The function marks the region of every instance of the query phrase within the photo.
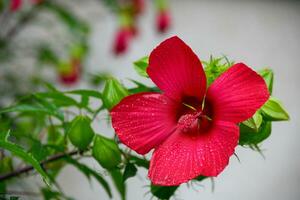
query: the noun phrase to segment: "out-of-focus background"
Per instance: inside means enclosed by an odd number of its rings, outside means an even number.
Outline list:
[[[250,200],[279,200],[283,199],[296,200],[300,199],[300,158],[299,154],[300,128],[299,122],[300,116],[300,95],[299,91],[300,81],[299,77],[300,73],[299,59],[300,45],[300,1],[244,0],[184,0],[170,0],[170,7],[172,18],[172,27],[167,34],[162,35],[153,31],[155,14],[152,9],[146,9],[139,21],[140,33],[130,46],[129,50],[125,55],[116,57],[111,53],[112,39],[117,25],[111,12],[93,1],[77,1],[71,7],[78,11],[91,25],[91,36],[89,40],[91,47],[85,66],[91,71],[104,71],[112,74],[122,81],[125,85],[130,85],[128,79],[134,79],[149,84],[153,84],[148,80],[138,76],[131,65],[134,61],[150,53],[152,49],[162,41],[170,36],[177,35],[189,45],[201,59],[208,60],[210,55],[220,56],[224,55],[237,62],[243,62],[255,69],[269,67],[273,69],[275,74],[274,88],[273,92],[275,96],[281,99],[290,115],[290,122],[274,123],[272,134],[269,139],[265,141],[261,147],[264,157],[258,153],[239,146],[236,150],[240,162],[233,156],[228,167],[215,179],[213,192],[210,180],[205,180],[202,187],[197,186],[196,189],[182,185],[175,195],[175,199],[196,199],[233,200],[237,199]],[[64,168],[58,180],[66,193],[79,199],[95,200],[100,199],[109,199],[102,188],[93,180],[91,185],[75,168],[69,166]],[[146,178],[147,174],[146,170],[141,170],[138,177],[128,180],[128,191],[127,196],[129,200],[151,199],[151,195],[147,194],[149,182]],[[94,128],[100,133],[109,134],[113,131],[104,119],[103,123],[94,124]],[[27,28],[18,39],[20,43],[29,34],[32,38],[42,34],[33,28]],[[16,188],[31,188],[30,183],[36,179],[28,179],[28,183],[16,184]],[[90,166],[97,169],[99,164],[86,158],[86,161]],[[86,83],[80,83],[79,87],[85,89]],[[16,59],[15,63],[24,62]],[[154,6],[147,1],[149,7]]]

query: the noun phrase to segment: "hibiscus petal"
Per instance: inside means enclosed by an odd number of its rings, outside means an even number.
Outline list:
[[[174,112],[176,111],[175,102],[163,95],[158,93],[138,93],[140,94],[131,95],[126,97],[116,106],[111,110],[112,125],[122,143],[123,143],[140,154],[148,153],[151,149],[163,142],[175,129],[176,125],[176,121]]]
[[[206,79],[204,71],[201,63],[199,59],[189,46],[186,45],[182,40],[175,36],[168,39],[163,42],[157,47],[153,50],[150,56],[149,61],[149,65],[147,69],[147,73],[155,84],[168,96],[174,99],[180,100],[184,97],[197,97],[199,101],[202,101],[204,94],[206,90]]]
[[[188,134],[177,131],[173,134],[160,146],[156,149],[151,160],[148,176],[155,185],[162,185],[166,186],[177,185],[188,181],[200,175],[209,176],[217,176],[228,164],[230,156],[234,153],[234,148],[238,145],[239,129],[237,125],[231,122],[217,121],[209,132],[200,134]]]
[[[267,101],[270,96],[266,85],[262,77],[260,76],[254,71],[242,63],[239,63],[234,65],[225,72],[218,78],[214,82],[208,89],[206,98],[209,104],[211,104],[213,112],[213,117],[217,120],[231,121],[236,123],[241,122],[249,118]]]

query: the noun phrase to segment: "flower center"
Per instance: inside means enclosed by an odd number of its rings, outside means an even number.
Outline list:
[[[179,109],[178,114],[177,120],[178,128],[180,128],[181,129],[183,133],[194,134],[204,133],[208,131],[211,127],[212,123],[212,116],[210,111],[210,107],[208,103],[202,109],[202,103],[192,98],[188,98],[183,100],[182,104]]]

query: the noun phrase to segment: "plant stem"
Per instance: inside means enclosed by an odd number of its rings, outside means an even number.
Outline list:
[[[9,173],[2,175],[0,175],[0,182],[8,179],[13,178],[18,176],[29,172],[33,170],[34,170],[33,166],[26,166],[22,168],[21,168]],[[43,167],[47,164],[61,159],[66,157],[75,155],[80,153],[82,152],[78,150],[74,150],[67,153],[59,153],[50,157],[47,159],[41,162],[40,165]]]

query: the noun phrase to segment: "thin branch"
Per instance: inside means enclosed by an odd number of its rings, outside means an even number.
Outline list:
[[[2,175],[0,175],[0,182],[6,180],[16,177],[34,170],[33,166],[26,166],[22,168],[9,173]],[[43,167],[47,164],[61,159],[66,157],[75,155],[83,152],[78,150],[74,150],[67,153],[59,153],[50,157],[47,159],[41,162],[40,165]]]

